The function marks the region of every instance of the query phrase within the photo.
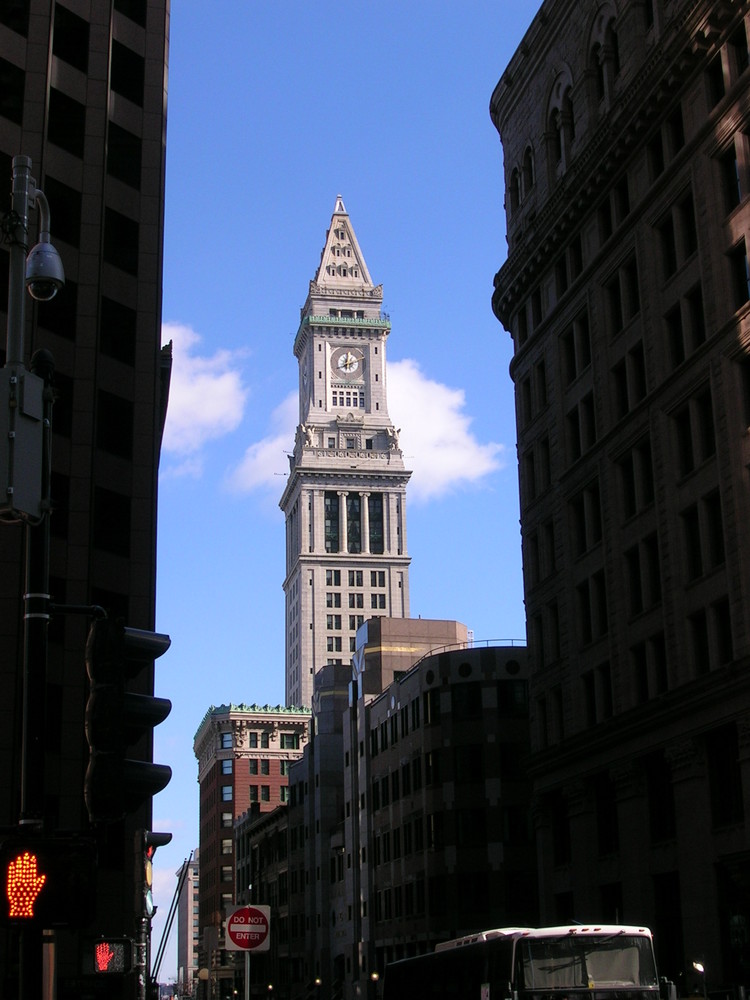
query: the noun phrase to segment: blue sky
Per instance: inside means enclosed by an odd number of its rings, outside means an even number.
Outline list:
[[[165,340],[173,341],[174,367],[160,478],[157,626],[172,636],[172,648],[157,664],[157,693],[172,699],[171,717],[156,731],[155,759],[173,767],[172,783],[154,800],[154,829],[173,831],[173,843],[156,854],[155,952],[174,889],[176,869],[198,843],[198,789],[193,737],[208,707],[232,701],[275,705],[284,702],[284,527],[279,505],[296,423],[297,364],[291,348],[310,280],[315,274],[337,196],[341,193],[374,282],[384,286],[384,308],[393,322],[388,344],[389,407],[412,478],[406,499],[412,616],[460,620],[481,640],[525,639],[510,338],[491,312],[492,276],[506,257],[502,147],[487,113],[491,93],[537,10],[537,0],[382,0],[344,5],[250,0],[177,0],[172,4],[168,110],[167,185],[163,315]],[[165,982],[176,970],[176,927],[159,974]]]

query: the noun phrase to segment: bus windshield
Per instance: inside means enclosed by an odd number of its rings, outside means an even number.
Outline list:
[[[522,939],[517,942],[517,967],[521,988],[531,992],[567,989],[646,988],[658,986],[658,982],[650,939],[644,936],[616,934],[609,936],[579,935],[562,937],[541,937]]]

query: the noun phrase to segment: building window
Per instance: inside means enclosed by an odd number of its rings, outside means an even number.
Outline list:
[[[103,251],[103,259],[110,264],[133,276],[138,276],[139,246],[139,226],[138,222],[107,206],[105,212]]]
[[[687,475],[715,454],[716,446],[711,389],[709,385],[693,396],[687,404],[673,414],[678,465],[681,477]]]
[[[332,491],[326,491],[324,497],[324,518],[325,552],[339,552],[339,497],[337,493]],[[340,571],[334,571],[339,573],[339,581],[340,579]]]
[[[650,836],[652,843],[658,843],[676,837],[676,817],[671,769],[663,751],[657,751],[644,758],[643,766],[646,782]]]
[[[561,370],[565,385],[569,386],[591,364],[591,346],[588,314],[584,311],[563,334],[560,339]]]
[[[510,214],[512,215],[519,207],[521,199],[520,175],[518,168],[514,168],[511,173],[509,186],[510,204]]]
[[[735,310],[740,308],[750,299],[750,274],[744,237],[730,252],[728,256],[733,297]]]
[[[220,735],[222,749],[232,749],[232,732],[222,732]]]
[[[54,87],[50,87],[49,98],[48,139],[58,146],[80,159],[84,153],[86,110],[85,106]]]
[[[111,554],[129,557],[130,550],[131,497],[97,486],[94,493],[93,528],[93,542],[96,547]]]
[[[744,811],[739,748],[736,725],[730,724],[707,735],[706,740],[712,819],[715,826],[721,826],[743,821]]]
[[[224,828],[228,827],[232,827],[233,823],[233,814],[230,812],[222,812],[221,817],[221,826]]]
[[[221,773],[225,775],[231,775],[233,771],[233,762],[231,758],[227,759],[223,759],[221,762]]]
[[[583,455],[596,441],[596,426],[593,393],[589,393],[575,406],[566,414],[566,427],[569,459],[574,462]]]
[[[82,195],[79,191],[49,175],[45,179],[44,188],[52,213],[55,238],[76,247],[80,246],[82,206]],[[108,213],[105,217],[105,251],[106,249],[106,227],[110,217]],[[130,251],[127,246],[123,248],[123,254],[129,257]],[[130,233],[124,233],[125,240],[129,238]]]
[[[372,554],[382,554],[384,551],[384,512],[383,493],[371,493],[367,500],[368,504],[369,522],[369,549]]]
[[[112,454],[127,459],[132,458],[134,405],[131,401],[100,389],[97,394],[97,419],[96,442],[98,447]]]
[[[53,55],[77,69],[85,75],[88,71],[89,35],[90,27],[87,21],[61,5],[55,5],[55,10],[53,40]]]
[[[298,734],[294,733],[280,733],[280,747],[284,750],[298,750],[300,746],[300,739]]]
[[[523,197],[526,198],[534,186],[534,162],[533,151],[529,145],[524,152],[523,163]]]
[[[110,121],[109,126],[107,148],[107,173],[136,190],[140,190],[141,184],[142,143],[139,137]]]
[[[569,507],[571,535],[576,555],[581,555],[593,548],[601,541],[602,534],[601,505],[599,483],[595,480],[570,500]]]
[[[111,88],[138,106],[143,107],[144,93],[145,61],[141,56],[117,41],[113,41],[112,46],[111,69]]]
[[[705,73],[706,77],[707,91],[709,109],[715,107],[725,95],[725,85],[721,54],[720,52],[709,65]]]
[[[233,796],[233,790],[231,785],[223,785],[221,788],[221,795],[222,801],[231,801]]]
[[[221,840],[221,851],[222,855],[231,855],[233,852],[233,840],[230,838],[226,838]]]
[[[619,848],[619,828],[616,789],[614,784],[608,775],[600,775],[594,782],[594,796],[597,827],[599,855],[605,855],[615,853]]]

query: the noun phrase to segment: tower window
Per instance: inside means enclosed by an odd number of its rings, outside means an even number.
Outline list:
[[[325,552],[339,552],[339,499],[337,493],[330,491],[326,491],[324,498],[324,518]]]

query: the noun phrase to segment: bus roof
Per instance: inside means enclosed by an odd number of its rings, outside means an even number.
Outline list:
[[[438,943],[435,948],[436,952],[484,941],[500,938],[516,939],[521,938],[532,938],[539,939],[547,937],[599,936],[636,935],[651,937],[651,932],[649,928],[627,925],[593,924],[577,924],[541,928],[515,927],[498,928],[478,932],[445,942]]]

